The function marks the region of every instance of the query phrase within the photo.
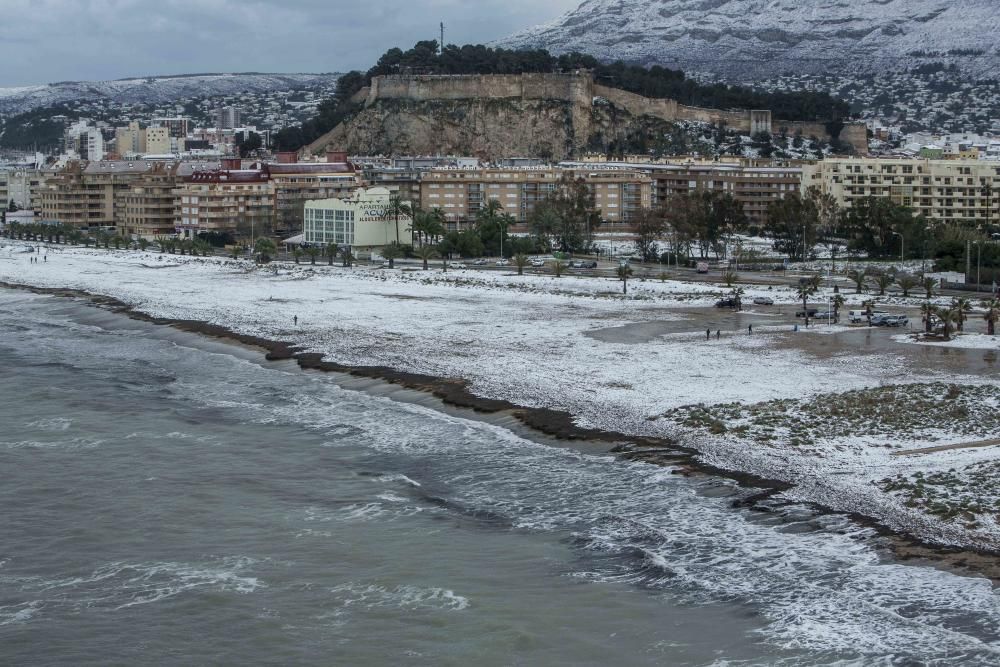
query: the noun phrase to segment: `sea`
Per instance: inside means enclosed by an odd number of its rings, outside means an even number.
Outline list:
[[[989,580],[922,561],[896,561],[884,538],[849,518],[794,504],[752,509],[737,502],[758,491],[710,475],[686,477],[667,467],[619,460],[599,444],[547,442],[503,416],[483,417],[439,405],[432,397],[371,380],[301,370],[291,362],[267,362],[259,350],[126,318],[76,299],[0,289],[0,664],[7,665],[839,665],[1000,665],[1000,597]]]

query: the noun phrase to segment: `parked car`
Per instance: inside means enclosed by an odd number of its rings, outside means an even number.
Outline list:
[[[805,317],[807,311],[810,318],[814,318],[817,312],[819,312],[817,308],[810,307],[805,310],[800,310],[795,313],[795,317],[800,318]]]
[[[755,297],[752,302],[756,305],[774,305],[774,301],[769,297]]]
[[[450,263],[447,265],[451,268],[456,269],[463,269],[467,268],[465,264],[460,262],[456,262],[454,263]]]
[[[709,264],[706,262],[698,262],[696,265],[696,272],[700,274],[705,274],[709,272]]]
[[[890,316],[890,313],[885,312],[881,311],[877,311],[872,313],[871,318],[871,324],[874,326],[883,326],[885,323],[885,319]]]
[[[848,314],[848,318],[849,322],[854,323],[859,323],[867,320],[867,312],[863,310],[850,310]]]
[[[530,265],[537,268],[540,267],[544,267],[545,265],[545,261],[541,259],[534,259],[530,260]]]
[[[715,305],[716,308],[737,308],[737,303],[736,299],[732,298],[723,298],[716,302]]]
[[[488,264],[487,260],[485,258],[481,258],[471,262],[475,266],[484,266]]]
[[[830,320],[835,321],[839,319],[838,315],[834,311],[830,310],[828,311],[820,311],[815,314],[816,315],[810,316],[818,320]]]
[[[584,268],[584,262],[580,260],[575,260],[571,262],[570,261],[569,266],[571,268]]]
[[[592,269],[596,269],[598,265],[596,261],[590,260],[581,262],[581,268]]]
[[[899,327],[908,326],[909,321],[907,316],[898,314],[894,315],[887,315],[882,321],[884,326]]]
[[[495,262],[496,267],[497,266],[507,266],[510,264],[509,260],[502,258]]]

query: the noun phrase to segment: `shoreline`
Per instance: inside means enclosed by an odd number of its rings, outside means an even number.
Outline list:
[[[199,320],[154,317],[116,298],[73,288],[42,287],[0,281],[0,288],[30,292],[36,294],[86,300],[90,304],[135,320],[241,345],[261,351],[267,361],[295,361],[299,369],[341,374],[385,383],[432,396],[447,406],[480,414],[509,415],[527,430],[560,441],[588,441],[608,445],[607,453],[624,460],[674,467],[673,474],[712,476],[732,480],[741,487],[761,490],[743,499],[734,501],[732,506],[770,514],[774,508],[762,506],[762,502],[795,487],[792,483],[717,466],[698,460],[700,450],[664,437],[634,436],[623,433],[577,426],[571,412],[523,406],[504,400],[479,397],[470,391],[466,380],[413,373],[384,366],[352,366],[324,359],[323,353],[307,352],[294,343],[240,333],[223,326]],[[963,575],[982,575],[1000,587],[1000,551],[952,546],[933,542],[891,527],[874,518],[861,513],[836,510],[814,501],[794,501],[810,506],[820,513],[845,516],[857,524],[871,529],[886,540],[885,548],[901,562],[919,560]]]

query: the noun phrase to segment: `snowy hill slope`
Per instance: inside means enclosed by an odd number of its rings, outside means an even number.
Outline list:
[[[167,103],[178,99],[203,96],[231,95],[243,92],[258,93],[287,90],[291,91],[337,80],[338,74],[203,74],[102,81],[63,82],[25,87],[0,88],[0,114],[12,115],[63,102],[73,101],[106,100],[125,103]]]
[[[574,10],[552,22],[525,30],[498,42],[507,47],[546,47],[554,52],[581,51],[609,61],[616,59],[678,67],[689,71],[713,73],[729,79],[755,79],[789,72],[816,73],[829,70],[874,71],[903,68],[938,61],[956,65],[967,76],[993,78],[1000,61],[1000,43],[996,37],[1000,24],[1000,3],[995,0],[587,0]]]

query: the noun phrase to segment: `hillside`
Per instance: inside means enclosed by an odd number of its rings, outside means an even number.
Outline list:
[[[291,91],[335,82],[339,74],[271,74],[248,73],[244,74],[204,74],[141,78],[105,81],[88,81],[64,82],[22,87],[0,88],[0,115],[11,116],[28,112],[38,108],[53,106],[68,102],[107,101],[126,104],[162,104],[185,98],[223,96],[244,93],[264,93],[276,91]]]
[[[550,23],[531,28],[497,42],[508,48],[545,48],[557,53],[581,51],[602,59],[655,64],[717,75],[725,79],[743,81],[776,76],[786,72],[819,73],[831,70],[867,71],[906,68],[933,61],[953,64],[968,77],[993,77],[1000,61],[996,37],[1000,24],[1000,13],[994,0],[743,0],[586,0],[577,9]]]
[[[565,159],[591,152],[606,153],[634,152],[660,155],[713,150],[695,145],[717,128],[748,137],[762,133],[844,143],[844,150],[866,151],[866,133],[862,125],[781,120],[767,111],[705,109],[678,104],[675,100],[649,98],[599,84],[589,71],[563,74],[451,75],[398,75],[374,77],[369,86],[357,92],[349,101],[351,110],[336,127],[308,145],[306,151],[321,152],[330,146],[357,154],[469,154],[489,158],[525,156]],[[830,127],[838,136],[829,136]]]

